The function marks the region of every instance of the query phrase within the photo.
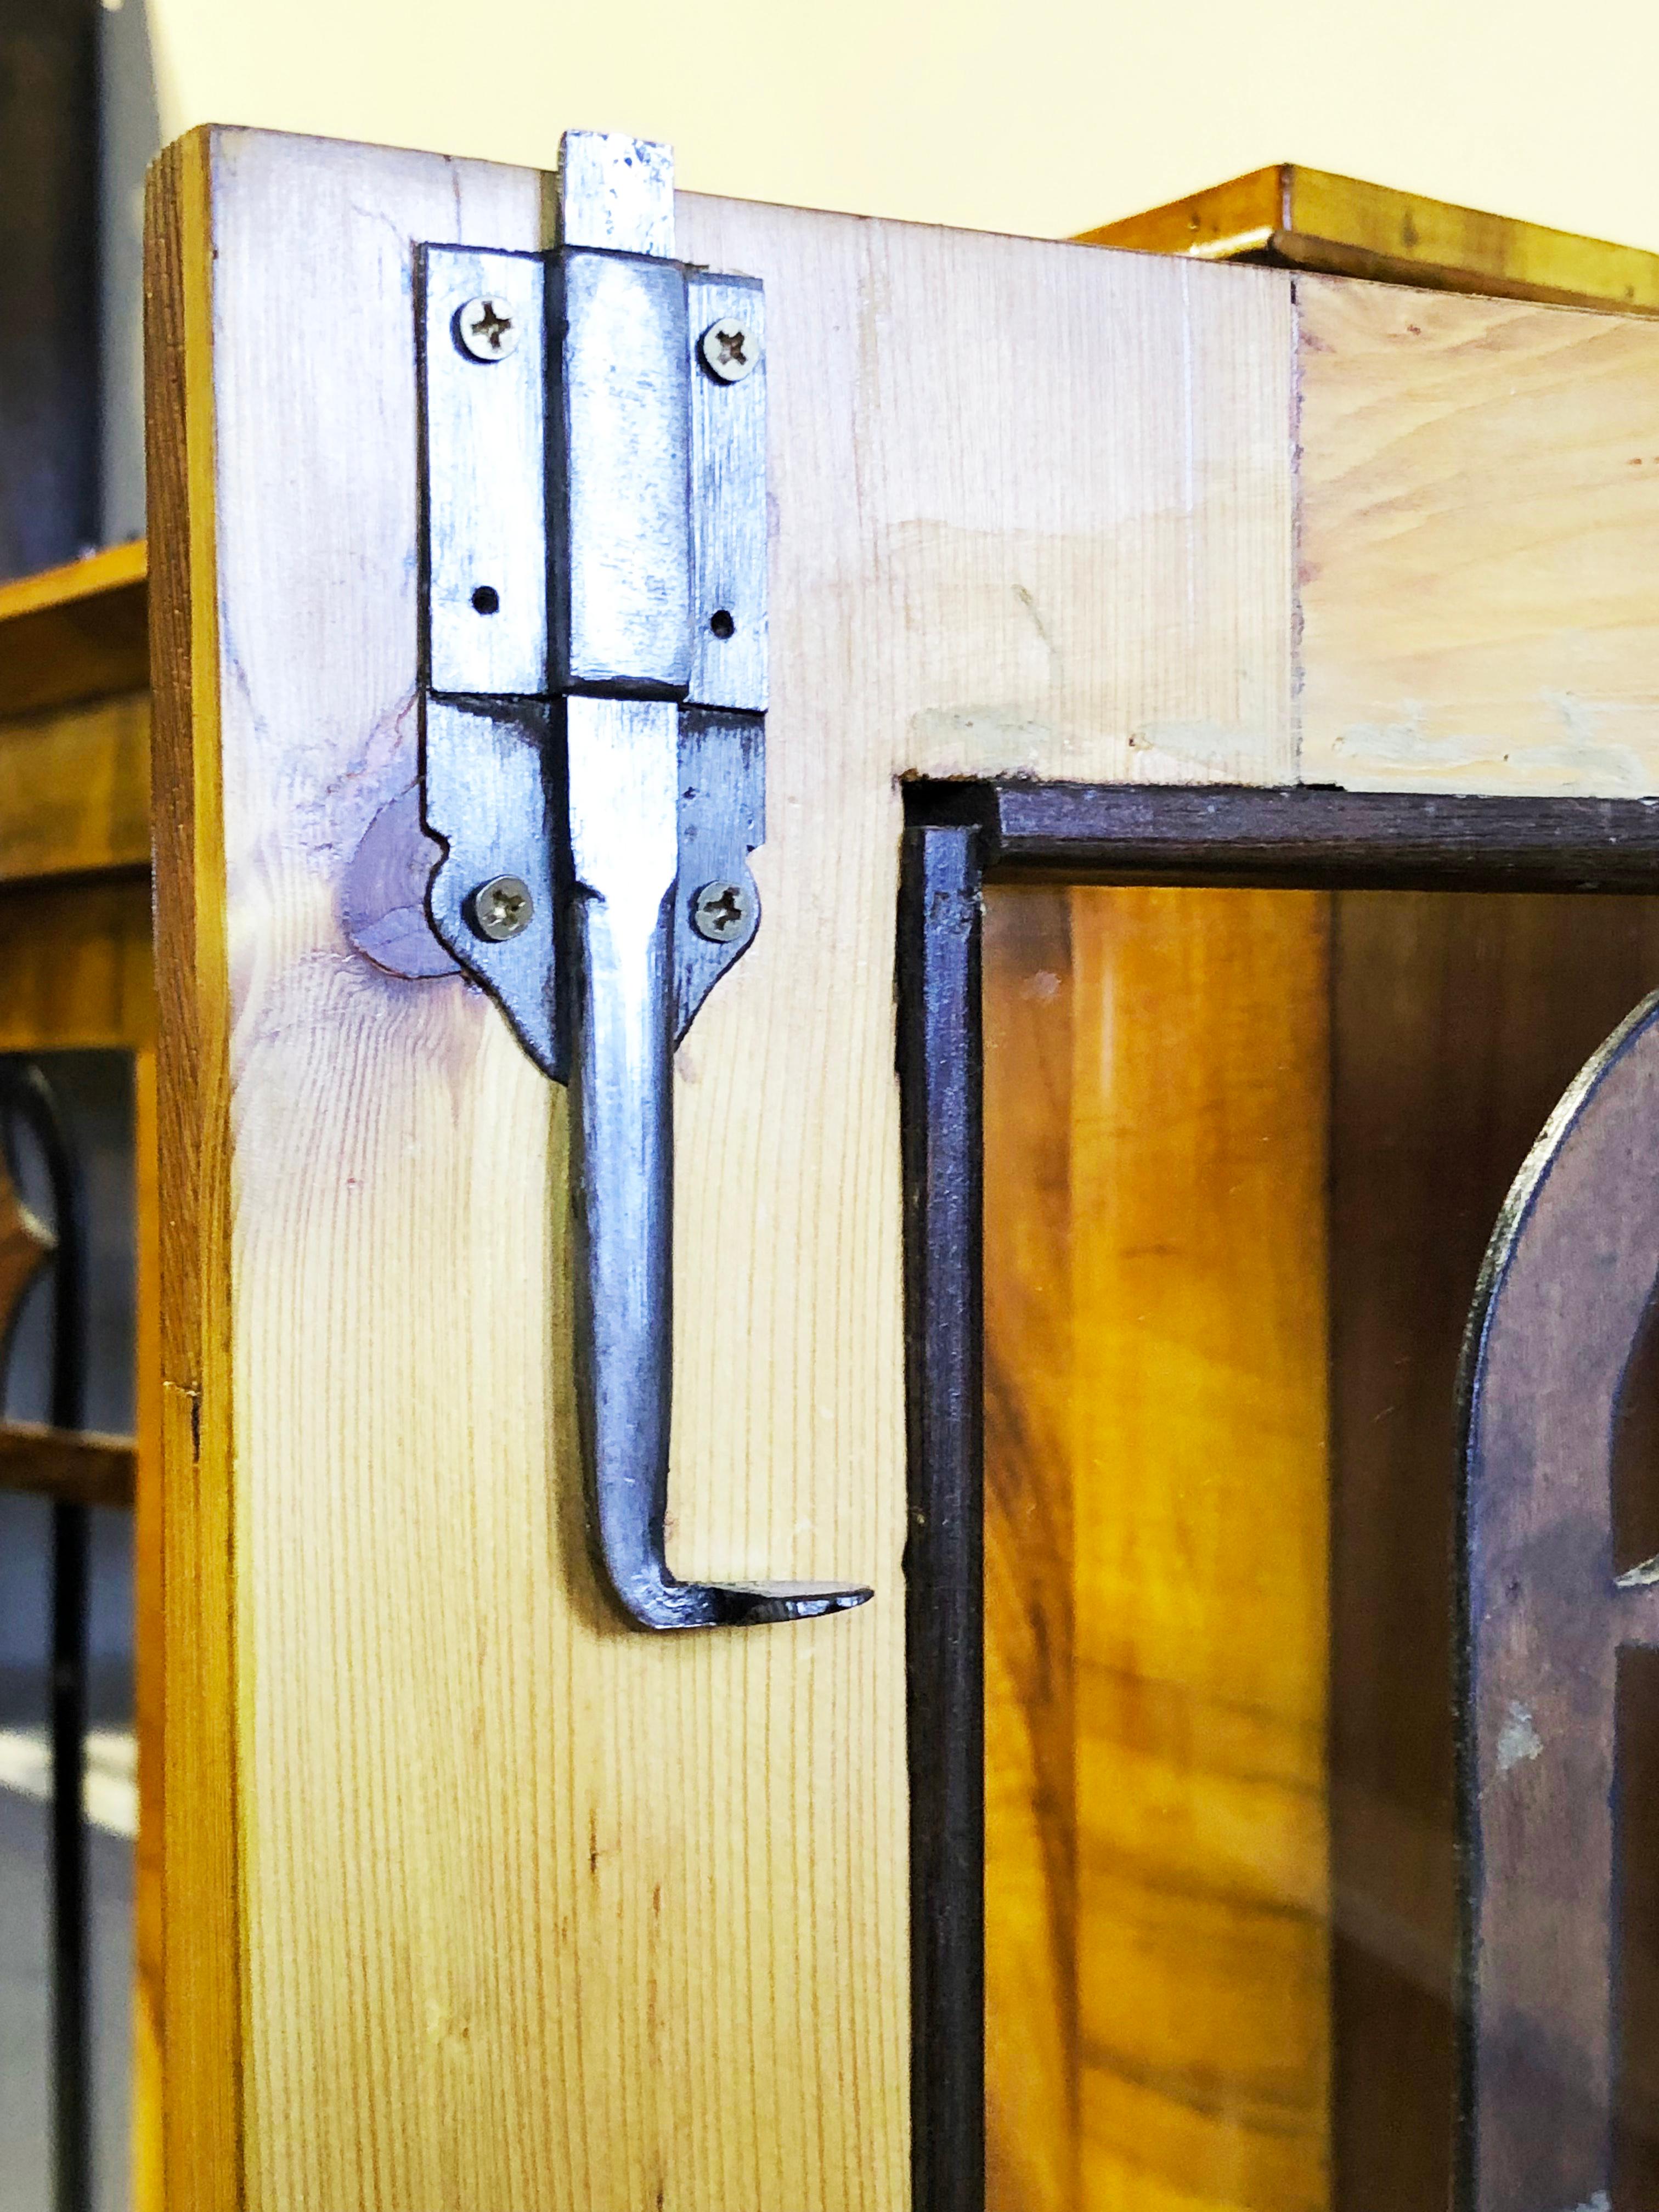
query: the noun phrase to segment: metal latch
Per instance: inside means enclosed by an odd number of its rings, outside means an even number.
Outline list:
[[[751,1625],[810,1617],[861,1604],[868,1589],[815,1584],[684,1583],[665,1563],[672,1299],[672,1053],[710,989],[752,944],[761,917],[748,855],[763,839],[767,655],[764,321],[762,285],[675,262],[672,150],[609,134],[568,133],[561,153],[559,246],[543,256],[430,245],[422,249],[417,308],[424,472],[422,805],[426,828],[446,848],[427,892],[430,924],[453,958],[495,998],[536,1064],[573,1090],[578,1404],[592,1539],[603,1574],[629,1616],[651,1628]]]

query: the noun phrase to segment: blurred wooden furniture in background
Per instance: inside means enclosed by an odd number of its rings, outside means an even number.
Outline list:
[[[138,543],[0,586],[0,1052],[23,1054],[106,1048],[132,1057],[139,1264],[137,1437],[126,1440],[0,1424],[0,1486],[69,1502],[135,1509],[137,1716],[141,1820],[135,1889],[134,2201],[139,2212],[160,2206],[161,2113],[160,1670],[161,1592],[155,1389],[158,1244],[155,1176],[155,1006],[150,944],[148,646],[144,546]]]

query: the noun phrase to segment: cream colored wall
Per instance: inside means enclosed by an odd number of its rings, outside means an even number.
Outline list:
[[[682,182],[693,189],[1037,234],[1061,234],[1286,157],[1503,212],[1659,249],[1659,167],[1653,128],[1659,9],[1642,0],[1287,0],[1253,9],[1217,0],[150,0],[165,136],[202,120],[231,121],[549,165],[566,125],[622,128],[675,143]]]

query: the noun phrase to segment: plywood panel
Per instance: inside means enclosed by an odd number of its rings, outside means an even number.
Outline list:
[[[1659,337],[1650,324],[1558,308],[1304,277],[1296,283],[1299,404],[1298,547],[1301,621],[1300,780],[1357,787],[1629,796],[1659,791]]]
[[[1075,1048],[1072,1122],[1074,1614],[1078,1919],[1084,2203],[1094,2212],[1229,2207],[1321,2212],[1329,2203],[1326,1575],[1327,1510],[1326,1269],[1327,902],[1315,894],[1120,890],[1076,893],[1073,910]]]

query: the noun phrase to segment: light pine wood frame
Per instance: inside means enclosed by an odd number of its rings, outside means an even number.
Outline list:
[[[167,2155],[171,2205],[561,2208],[898,2207],[909,2191],[900,1166],[891,1006],[902,778],[910,774],[1282,785],[1302,773],[1474,790],[1602,787],[1606,760],[1536,715],[1540,687],[1576,697],[1583,635],[1596,631],[1595,690],[1645,790],[1659,781],[1651,608],[1659,603],[1659,518],[1608,481],[1652,441],[1638,394],[1659,371],[1659,332],[1561,312],[1482,302],[1437,301],[1431,356],[1468,374],[1424,380],[1387,343],[1401,297],[1232,268],[683,198],[681,252],[766,281],[771,337],[774,665],[762,939],[705,1012],[679,1060],[674,1559],[683,1571],[860,1576],[878,1595],[860,1615],[803,1628],[660,1640],[621,1629],[600,1604],[581,1548],[568,1376],[564,1105],[464,984],[389,979],[350,951],[339,923],[342,878],[367,822],[416,775],[416,452],[410,261],[421,239],[531,250],[545,239],[542,177],[430,156],[218,131],[181,141],[156,172],[149,270],[165,1259]],[[1524,653],[1485,649],[1524,553]],[[1592,547],[1611,529],[1624,586],[1609,609]],[[1450,425],[1481,424],[1480,467],[1461,474]],[[1356,575],[1376,595],[1380,643],[1352,620]],[[1543,453],[1553,495],[1541,511],[1525,489]]]

